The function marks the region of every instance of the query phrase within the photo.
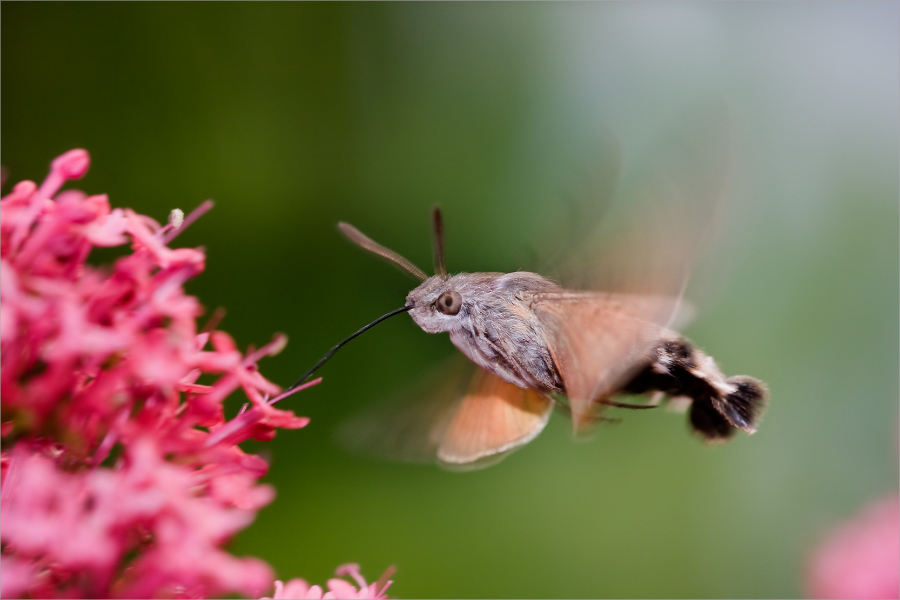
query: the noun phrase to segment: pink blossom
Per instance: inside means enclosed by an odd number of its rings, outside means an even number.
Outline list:
[[[257,511],[274,499],[274,489],[257,481],[267,471],[267,463],[237,446],[246,439],[269,440],[279,428],[300,429],[310,421],[273,404],[321,380],[316,380],[286,393],[259,373],[256,362],[281,350],[287,341],[281,334],[259,349],[242,353],[228,334],[212,328],[198,332],[196,320],[204,312],[197,299],[184,293],[183,283],[204,271],[205,257],[201,249],[168,247],[176,235],[212,206],[209,200],[182,220],[177,212],[167,226],[127,209],[111,209],[107,196],[60,189],[67,180],[82,177],[90,164],[86,150],[72,150],[53,161],[50,174],[40,186],[21,181],[0,203],[0,386],[3,450],[0,454],[2,566],[0,595],[46,597],[257,596],[272,586],[273,570],[260,559],[232,557],[222,547],[233,535],[251,523]],[[367,587],[356,569],[348,572],[361,585],[359,590],[342,579],[329,581],[330,597],[382,597],[387,586]],[[130,243],[132,251],[107,269],[97,269],[85,262],[92,248]],[[224,416],[223,401],[240,387],[249,403],[231,421]],[[219,376],[210,386],[196,383],[203,373]]]
[[[806,580],[807,596],[813,598],[859,598],[863,599],[896,598],[900,595],[900,498],[895,494],[867,505],[856,517],[836,527],[816,550],[808,564]]]
[[[369,585],[360,573],[359,565],[355,563],[349,563],[336,568],[336,574],[340,576],[349,576],[354,579],[359,588],[343,579],[332,578],[328,580],[327,584],[329,591],[323,593],[323,589],[317,585],[310,586],[304,579],[291,579],[286,585],[281,581],[276,581],[273,600],[301,599],[318,600],[347,600],[366,599],[377,600],[387,598],[385,592],[392,582],[389,578],[394,571],[393,567],[389,568],[378,581]]]

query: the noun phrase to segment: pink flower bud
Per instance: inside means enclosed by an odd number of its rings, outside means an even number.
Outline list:
[[[84,176],[88,170],[90,165],[90,158],[88,152],[83,149],[73,149],[56,158],[51,164],[51,169],[58,173],[66,179],[78,179]]]
[[[278,354],[286,347],[288,339],[285,334],[276,334],[273,339],[273,342],[267,347],[269,356],[274,356]]]
[[[13,189],[12,194],[6,198],[9,199],[29,199],[34,194],[37,189],[37,185],[33,181],[25,180],[16,184]]]

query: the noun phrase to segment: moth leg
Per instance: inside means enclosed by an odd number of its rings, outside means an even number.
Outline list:
[[[553,397],[555,408],[571,418],[572,414],[571,406],[569,405],[565,396],[554,395]],[[599,414],[592,414],[590,417],[590,424],[601,423],[618,424],[622,422],[622,418],[608,417]],[[611,402],[602,400],[601,404],[610,404],[621,407],[630,408],[652,408],[656,405],[627,405],[623,403]]]
[[[600,402],[602,404],[619,408],[632,409],[640,410],[643,409],[649,409],[656,408],[657,404],[643,404],[645,405],[636,404],[622,403],[614,401],[608,400],[604,400]]]

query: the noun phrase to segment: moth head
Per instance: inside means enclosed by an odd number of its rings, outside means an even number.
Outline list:
[[[464,307],[464,298],[455,285],[459,276],[449,278],[439,275],[435,275],[425,281],[418,287],[409,293],[406,300],[406,305],[410,307],[409,313],[415,322],[425,331],[429,333],[436,333],[449,331],[457,327],[461,316],[466,314]]]
[[[351,225],[343,222],[338,224],[340,231],[350,240],[364,249],[385,259],[423,282],[407,296],[406,305],[415,322],[427,332],[432,333],[447,331],[453,328],[452,325],[463,306],[463,297],[452,285],[453,278],[448,277],[444,262],[442,213],[436,206],[432,211],[434,264],[435,276],[429,277],[418,267],[404,257],[372,240]]]

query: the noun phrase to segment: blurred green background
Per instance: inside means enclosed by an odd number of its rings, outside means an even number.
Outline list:
[[[357,561],[372,581],[391,563],[399,567],[391,593],[403,597],[783,597],[801,595],[804,556],[831,525],[898,485],[898,53],[898,3],[313,4],[2,3],[2,161],[13,181],[43,178],[51,158],[75,146],[90,150],[93,168],[77,187],[163,220],[174,206],[187,210],[209,197],[217,207],[178,239],[179,244],[207,247],[208,270],[189,286],[208,308],[227,307],[224,327],[243,345],[264,343],[277,330],[291,336],[287,351],[260,364],[267,377],[286,386],[340,338],[401,303],[413,280],[349,245],[334,229],[344,219],[424,267],[430,267],[429,207],[439,202],[445,210],[448,266],[455,271],[514,270],[541,240],[543,219],[561,195],[560,179],[592,132],[608,127],[621,139],[625,168],[691,98],[721,89],[736,108],[739,164],[732,218],[721,233],[699,316],[685,333],[714,356],[727,374],[749,373],[768,382],[772,402],[759,433],[710,449],[688,434],[683,415],[630,413],[586,443],[572,443],[567,420],[556,414],[540,438],[494,468],[458,475],[430,467],[377,462],[345,454],[331,440],[337,423],[454,351],[446,336],[428,336],[403,316],[388,322],[351,344],[321,371],[326,382],[287,403],[313,423],[258,448],[269,456],[278,497],[232,545],[233,551],[269,560],[283,579],[300,576],[322,584],[342,562]]]

